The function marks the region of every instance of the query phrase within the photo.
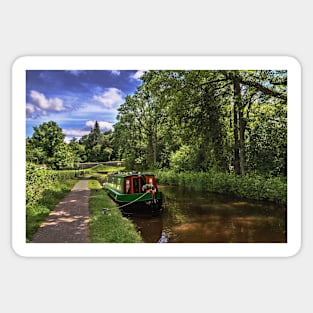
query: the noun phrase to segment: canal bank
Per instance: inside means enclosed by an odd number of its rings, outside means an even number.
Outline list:
[[[231,194],[238,197],[254,200],[268,201],[277,203],[287,205],[287,177],[271,177],[254,174],[238,175],[234,173],[218,172],[213,170],[206,172],[197,172],[193,171],[185,172],[176,172],[172,170],[156,170],[154,173],[158,182],[162,184],[166,184],[174,186],[185,187],[192,187],[193,189],[222,194]]]

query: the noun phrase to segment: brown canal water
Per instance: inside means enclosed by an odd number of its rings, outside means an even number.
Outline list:
[[[226,195],[221,195],[198,191],[194,191],[178,187],[161,185],[159,188],[163,193],[163,211],[161,215],[153,218],[151,215],[141,216],[137,214],[127,215],[134,223],[140,231],[145,243],[262,243],[282,243],[287,242],[287,212],[286,207],[268,202],[260,202],[250,201]]]

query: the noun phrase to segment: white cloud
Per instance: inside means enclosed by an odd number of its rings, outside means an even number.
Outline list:
[[[40,113],[40,115],[46,115],[48,111],[51,112],[59,112],[65,110],[64,106],[63,105],[63,100],[59,98],[46,98],[45,95],[34,90],[30,90],[30,102],[32,103],[27,104],[26,111],[27,112],[33,114],[35,113],[35,111]]]
[[[101,131],[104,132],[108,131],[113,129],[113,124],[105,121],[98,121],[99,126]],[[94,120],[90,120],[85,123],[87,124],[85,124],[88,129],[90,129],[94,127],[96,121]]]
[[[122,91],[116,88],[107,88],[102,95],[99,96],[97,95],[94,96],[93,99],[103,104],[104,107],[108,109],[112,109],[115,108],[120,105],[123,101],[123,95]]]
[[[144,75],[145,71],[141,70],[139,70],[136,72],[132,75],[131,74],[131,79],[137,80],[140,81],[142,76]]]
[[[90,132],[87,130],[71,129],[63,129],[63,134],[68,137],[69,137],[73,138],[71,137],[81,138],[83,136],[88,134]]]
[[[26,117],[32,117],[35,112],[35,106],[31,104],[27,103],[26,106]]]
[[[90,120],[85,123],[85,127],[83,129],[71,128],[67,129],[63,129],[62,131],[65,136],[65,142],[69,143],[74,137],[79,140],[79,139],[85,135],[88,135],[93,127],[94,127],[96,120]],[[98,121],[99,126],[101,132],[107,132],[105,131],[113,130],[113,124],[105,121]]]
[[[65,143],[69,144],[73,138],[71,137],[65,136],[64,141]],[[76,137],[75,136],[75,138],[76,138]]]
[[[99,104],[87,104],[89,103],[85,104],[77,110],[78,115],[79,114],[83,114],[83,115],[86,119],[86,115],[90,114],[94,114],[94,113],[98,114],[98,113],[100,114],[109,110],[106,110],[106,108],[103,108],[103,106]]]
[[[118,70],[112,70],[111,73],[113,75],[119,76],[120,75],[120,71]]]
[[[85,73],[85,71],[83,70],[67,70],[65,71],[77,77],[80,75]]]

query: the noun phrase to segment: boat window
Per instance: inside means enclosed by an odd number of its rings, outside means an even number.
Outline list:
[[[139,186],[139,179],[137,178],[133,178],[133,183],[134,193],[139,193],[140,192],[139,189],[140,191]]]
[[[126,181],[126,193],[128,194],[130,191],[130,181],[128,178]]]

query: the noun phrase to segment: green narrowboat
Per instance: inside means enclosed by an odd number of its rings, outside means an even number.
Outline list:
[[[120,207],[136,207],[142,209],[149,207],[154,210],[161,210],[162,202],[162,192],[159,191],[156,182],[154,174],[126,173],[112,173],[106,177],[106,181],[103,185],[104,188],[108,193],[114,201],[118,203]]]

